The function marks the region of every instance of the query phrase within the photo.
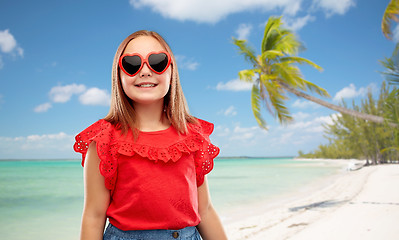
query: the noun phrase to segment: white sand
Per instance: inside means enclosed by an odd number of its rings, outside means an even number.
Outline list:
[[[378,166],[365,167],[357,171],[345,172],[321,182],[303,191],[295,192],[293,196],[287,196],[286,200],[281,199],[275,202],[268,202],[242,208],[235,213],[230,213],[235,221],[225,222],[225,227],[230,240],[249,239],[276,239],[305,240],[320,239],[399,239],[399,230],[397,226],[399,218],[399,165],[382,165]],[[341,161],[341,164],[347,164],[347,161]]]

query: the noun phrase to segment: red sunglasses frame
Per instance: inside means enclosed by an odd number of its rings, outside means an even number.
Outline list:
[[[137,53],[128,53],[124,54],[119,58],[119,62],[118,64],[120,69],[126,74],[131,77],[136,75],[140,72],[144,65],[144,63],[146,63],[148,67],[152,71],[157,74],[161,74],[165,72],[169,67],[172,61],[171,62],[171,57],[169,53],[165,51],[161,51],[157,52],[150,52],[144,59],[143,56],[141,54]],[[155,71],[151,66],[148,61],[148,58],[153,54],[160,54],[163,53],[167,55],[168,61],[168,62],[164,70],[160,72]],[[137,72],[133,74],[128,73],[124,68],[122,64],[122,59],[126,56],[136,56],[140,57],[141,61],[141,65]]]

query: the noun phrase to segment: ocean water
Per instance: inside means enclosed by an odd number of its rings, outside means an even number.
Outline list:
[[[80,165],[80,161],[74,160],[30,161],[2,161],[0,163],[0,221],[1,239],[23,240],[38,239],[45,240],[56,239],[61,240],[78,239],[83,202],[83,169]],[[213,203],[216,209],[222,213],[230,209],[261,200],[271,199],[275,196],[289,192],[342,170],[340,166],[336,165],[294,160],[290,158],[216,158],[214,170],[208,176],[208,180]]]

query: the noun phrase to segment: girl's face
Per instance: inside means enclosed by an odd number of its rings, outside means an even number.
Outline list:
[[[168,92],[170,87],[171,73],[171,65],[162,74],[158,74],[152,71],[146,63],[144,63],[140,71],[135,76],[130,76],[121,70],[119,70],[122,87],[125,93],[133,102],[133,104],[142,104],[147,105],[156,103],[163,104],[163,99]],[[154,52],[167,51],[155,38],[148,36],[140,36],[130,41],[127,45],[123,53],[124,54],[133,54],[137,53],[145,58],[150,52]]]

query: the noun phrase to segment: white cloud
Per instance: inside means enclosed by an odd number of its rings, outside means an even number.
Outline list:
[[[176,55],[175,57],[177,62],[178,62],[179,68],[184,69],[192,70],[193,71],[197,69],[199,65],[200,64],[192,59],[187,59],[187,57],[185,56],[180,55]]]
[[[302,0],[297,0],[299,1],[287,1],[286,0],[287,4],[284,9],[283,14],[284,15],[289,15],[293,16],[296,15],[297,12],[301,10],[301,6]],[[276,0],[276,2],[284,2],[282,1]]]
[[[62,86],[58,86],[54,87],[51,89],[49,94],[50,98],[53,102],[62,103],[68,102],[71,99],[72,95],[79,94],[85,91],[86,89],[85,85],[81,84],[79,85],[75,84],[71,84],[71,85]]]
[[[241,127],[239,122],[236,126],[216,125],[215,127],[214,134],[211,135],[212,141],[215,144],[219,147],[221,151],[220,156],[240,156],[244,155],[251,156],[261,155],[266,156],[265,151],[267,147],[266,137],[269,133],[261,129],[257,126],[249,127]]]
[[[17,49],[17,43],[14,37],[9,31],[7,28],[6,30],[2,31],[0,31],[0,50],[4,53],[10,53],[15,50]]]
[[[222,110],[218,113],[221,114],[222,114],[226,116],[233,116],[237,115],[237,112],[235,107],[233,106],[228,107],[226,110]]]
[[[91,88],[86,91],[86,92],[81,95],[80,94],[79,100],[82,104],[87,105],[96,105],[109,106],[110,104],[110,94],[105,90],[104,90],[97,88]]]
[[[214,131],[215,131],[215,135],[216,135],[220,137],[224,137],[229,135],[231,131],[230,130],[228,127],[217,125],[219,126],[215,126]]]
[[[0,146],[1,158],[28,158],[32,159],[36,158],[40,159],[47,158],[57,158],[69,156],[74,156],[72,148],[74,141],[74,136],[62,132],[58,133],[50,134],[34,135],[15,137],[4,137],[0,136]]]
[[[344,14],[348,11],[350,7],[354,7],[355,5],[355,0],[313,0],[313,6],[321,9],[325,12],[327,17],[329,17],[335,14],[343,15]]]
[[[310,114],[301,112],[297,112],[297,113],[292,114],[292,117],[296,120],[302,120],[306,119],[310,117]]]
[[[110,95],[107,90],[101,89],[95,87],[87,89],[86,85],[80,84],[74,84],[76,83],[68,85],[62,86],[57,86],[52,88],[49,93],[49,97],[51,102],[42,104],[34,108],[34,112],[40,113],[41,112],[45,112],[49,110],[54,105],[51,103],[64,103],[69,102],[73,95],[78,95],[80,103],[84,105],[91,105],[110,106]]]
[[[241,122],[236,123],[232,126],[226,125],[216,125],[214,132],[211,136],[212,140],[221,150],[220,156],[281,156],[282,153],[288,156],[293,156],[297,154],[299,150],[306,152],[313,150],[319,145],[328,141],[323,137],[325,128],[324,130],[323,124],[331,124],[333,119],[341,114],[323,115],[319,115],[303,113],[296,113],[295,122],[287,125],[272,125],[278,122],[268,121],[270,130],[266,131],[256,126],[242,126]]]
[[[187,20],[204,23],[215,23],[229,15],[240,12],[256,10],[265,11],[269,11],[278,9],[282,9],[285,14],[295,15],[300,9],[300,5],[301,1],[295,0],[217,0],[219,1],[211,0],[193,0],[189,1],[185,0],[129,0],[130,4],[136,9],[149,8],[154,12],[161,14],[164,17],[183,21]]]
[[[242,12],[256,11],[269,12],[281,11],[284,16],[295,16],[298,12],[307,10],[302,7],[304,0],[220,0],[216,1],[212,0],[129,0],[131,6],[136,9],[144,9],[146,8],[167,18],[183,21],[192,21],[200,23],[216,23],[229,15]],[[355,6],[355,0],[313,0],[309,10],[318,10],[324,11],[327,17],[337,14],[345,14],[351,7]],[[309,15],[296,20],[294,24],[290,24],[297,30],[307,24],[312,19]]]
[[[248,127],[241,127],[238,125],[236,126],[235,126],[232,132],[233,133],[232,136],[230,136],[229,140],[236,140],[245,141],[254,140],[255,135],[260,131],[260,128],[258,126]],[[263,134],[266,132],[264,131],[262,132],[264,132]]]
[[[252,29],[252,25],[250,24],[240,24],[238,27],[237,31],[236,29],[237,39],[243,40],[247,40],[250,33]]]
[[[218,83],[216,87],[217,90],[222,91],[248,91],[252,89],[252,83],[244,82],[239,79],[235,79],[225,83],[221,82]]]
[[[34,112],[40,113],[43,112],[47,112],[52,106],[52,104],[50,103],[43,103],[45,104],[38,105],[38,106],[34,108]]]
[[[334,114],[327,116],[322,116],[316,117],[313,119],[306,121],[296,121],[293,123],[286,126],[287,129],[294,130],[298,130],[309,133],[323,133],[325,128],[321,125],[326,124],[332,124],[332,119],[335,119],[341,114],[337,113],[339,114]]]
[[[9,31],[7,28],[6,30],[2,31],[0,31],[0,52],[4,54],[9,54],[12,56],[18,56],[23,57],[24,50],[20,47],[18,46],[17,42],[14,37]],[[0,69],[2,69],[4,65],[4,64],[1,54],[0,56]]]
[[[311,101],[304,99],[297,99],[292,105],[292,107],[303,109],[312,108],[312,109],[316,109],[320,107],[321,106]]]
[[[293,31],[298,31],[308,24],[308,23],[313,21],[316,19],[315,17],[308,14],[309,15],[307,15],[303,17],[292,18],[290,17],[284,17],[283,19],[284,24],[285,22],[285,27],[292,30]]]
[[[356,89],[355,85],[351,83],[348,87],[344,87],[344,88],[337,92],[333,99],[333,101],[338,102],[342,100],[343,99],[354,98],[360,96],[364,96],[366,95],[369,88],[373,89],[374,87],[375,89],[375,84],[373,84],[373,83],[366,87],[362,87],[358,89]]]
[[[263,136],[268,133],[267,132],[263,130],[261,130],[258,126],[246,127],[241,127],[239,123],[237,123],[235,127],[231,128],[224,126],[220,126],[220,125],[215,127],[215,135],[219,137],[223,137],[226,141],[236,141],[249,143],[248,140],[254,141],[261,131],[261,136]]]
[[[46,140],[61,140],[67,138],[69,138],[69,136],[63,132],[61,132],[57,134],[53,134],[35,135],[30,135],[26,137],[25,140],[28,142],[36,142]],[[20,140],[25,138],[23,138],[19,138]]]
[[[315,122],[319,122],[323,124],[327,124],[329,125],[333,124],[333,120],[335,120],[339,117],[342,116],[341,113],[335,113],[328,116],[324,116],[318,117],[315,119]]]
[[[284,133],[280,136],[279,141],[279,142],[283,144],[291,140],[293,135],[294,135],[294,132],[286,132],[288,133]]]

